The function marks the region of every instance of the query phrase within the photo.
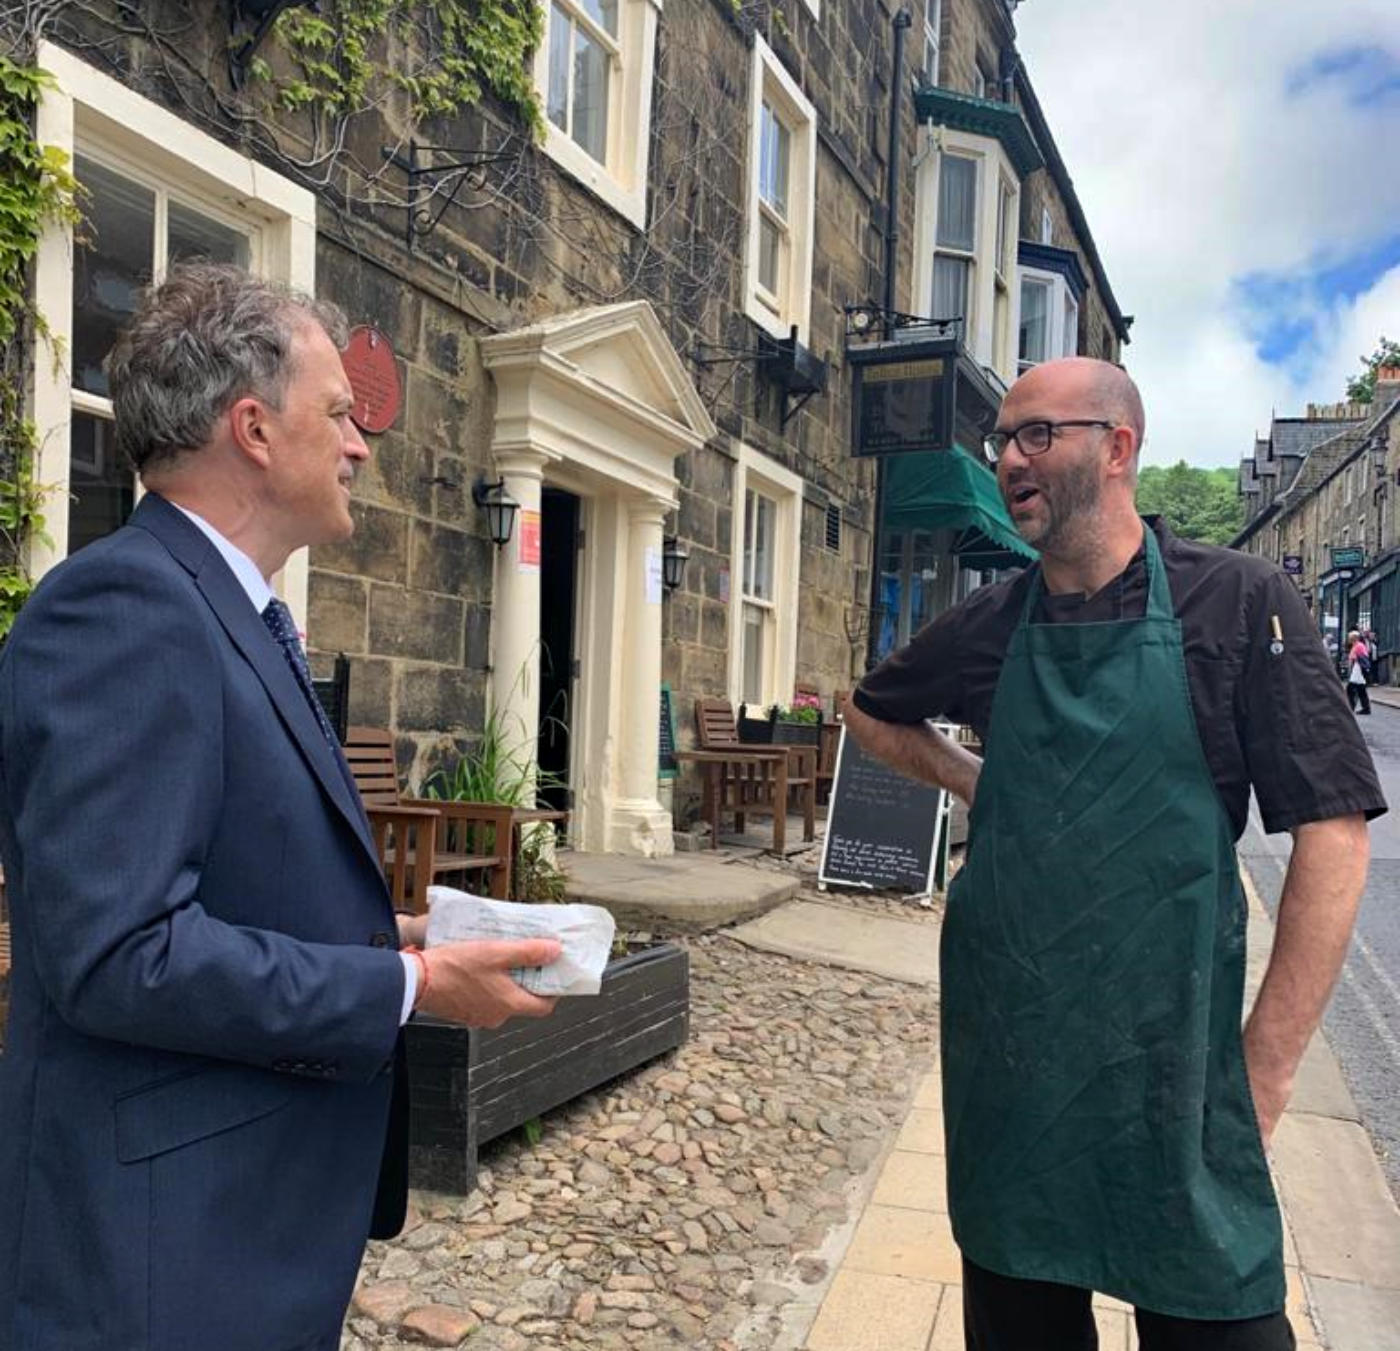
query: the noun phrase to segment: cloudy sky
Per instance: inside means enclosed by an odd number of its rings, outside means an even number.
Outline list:
[[[1018,44],[1085,210],[1121,308],[1136,319],[1124,360],[1141,384],[1148,410],[1147,463],[1235,464],[1272,415],[1302,415],[1308,402],[1335,402],[1383,333],[1400,342],[1400,4],[1390,0],[1026,0],[1017,12]]]

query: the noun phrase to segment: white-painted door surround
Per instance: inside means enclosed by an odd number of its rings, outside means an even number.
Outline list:
[[[496,383],[497,400],[492,452],[495,470],[524,511],[539,512],[545,482],[582,497],[581,521],[586,543],[579,561],[576,631],[580,669],[571,734],[574,846],[584,851],[660,855],[672,852],[672,819],[657,797],[658,712],[661,680],[661,558],[664,517],[677,506],[676,457],[703,445],[717,430],[649,303],[639,301],[581,310],[481,341],[483,361]],[[532,756],[539,714],[538,682],[540,579],[538,569],[522,559],[520,528],[498,553],[492,628],[492,706],[511,737]]]

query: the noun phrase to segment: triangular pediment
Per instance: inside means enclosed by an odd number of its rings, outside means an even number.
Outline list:
[[[574,311],[513,332],[483,340],[487,367],[545,354],[569,364],[590,383],[674,421],[703,441],[714,435],[717,430],[682,361],[666,335],[649,302],[641,300]]]

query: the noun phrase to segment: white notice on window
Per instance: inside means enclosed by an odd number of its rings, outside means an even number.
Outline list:
[[[648,604],[660,605],[662,600],[662,560],[660,552],[654,548],[648,546],[645,551],[646,593],[646,600]]]

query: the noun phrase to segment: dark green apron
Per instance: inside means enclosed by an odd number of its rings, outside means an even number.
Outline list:
[[[1164,1315],[1224,1321],[1282,1310],[1285,1298],[1280,1222],[1245,1073],[1241,1040],[1246,914],[1231,828],[1204,757],[1189,697],[1181,639],[1157,542],[1145,528],[1149,598],[1144,619],[1092,624],[1032,623],[1044,583],[1037,568],[997,686],[972,819],[968,861],[950,890],[941,946],[942,1046],[950,1212],[955,1236],[966,1257],[995,1273],[1088,1287]]]

